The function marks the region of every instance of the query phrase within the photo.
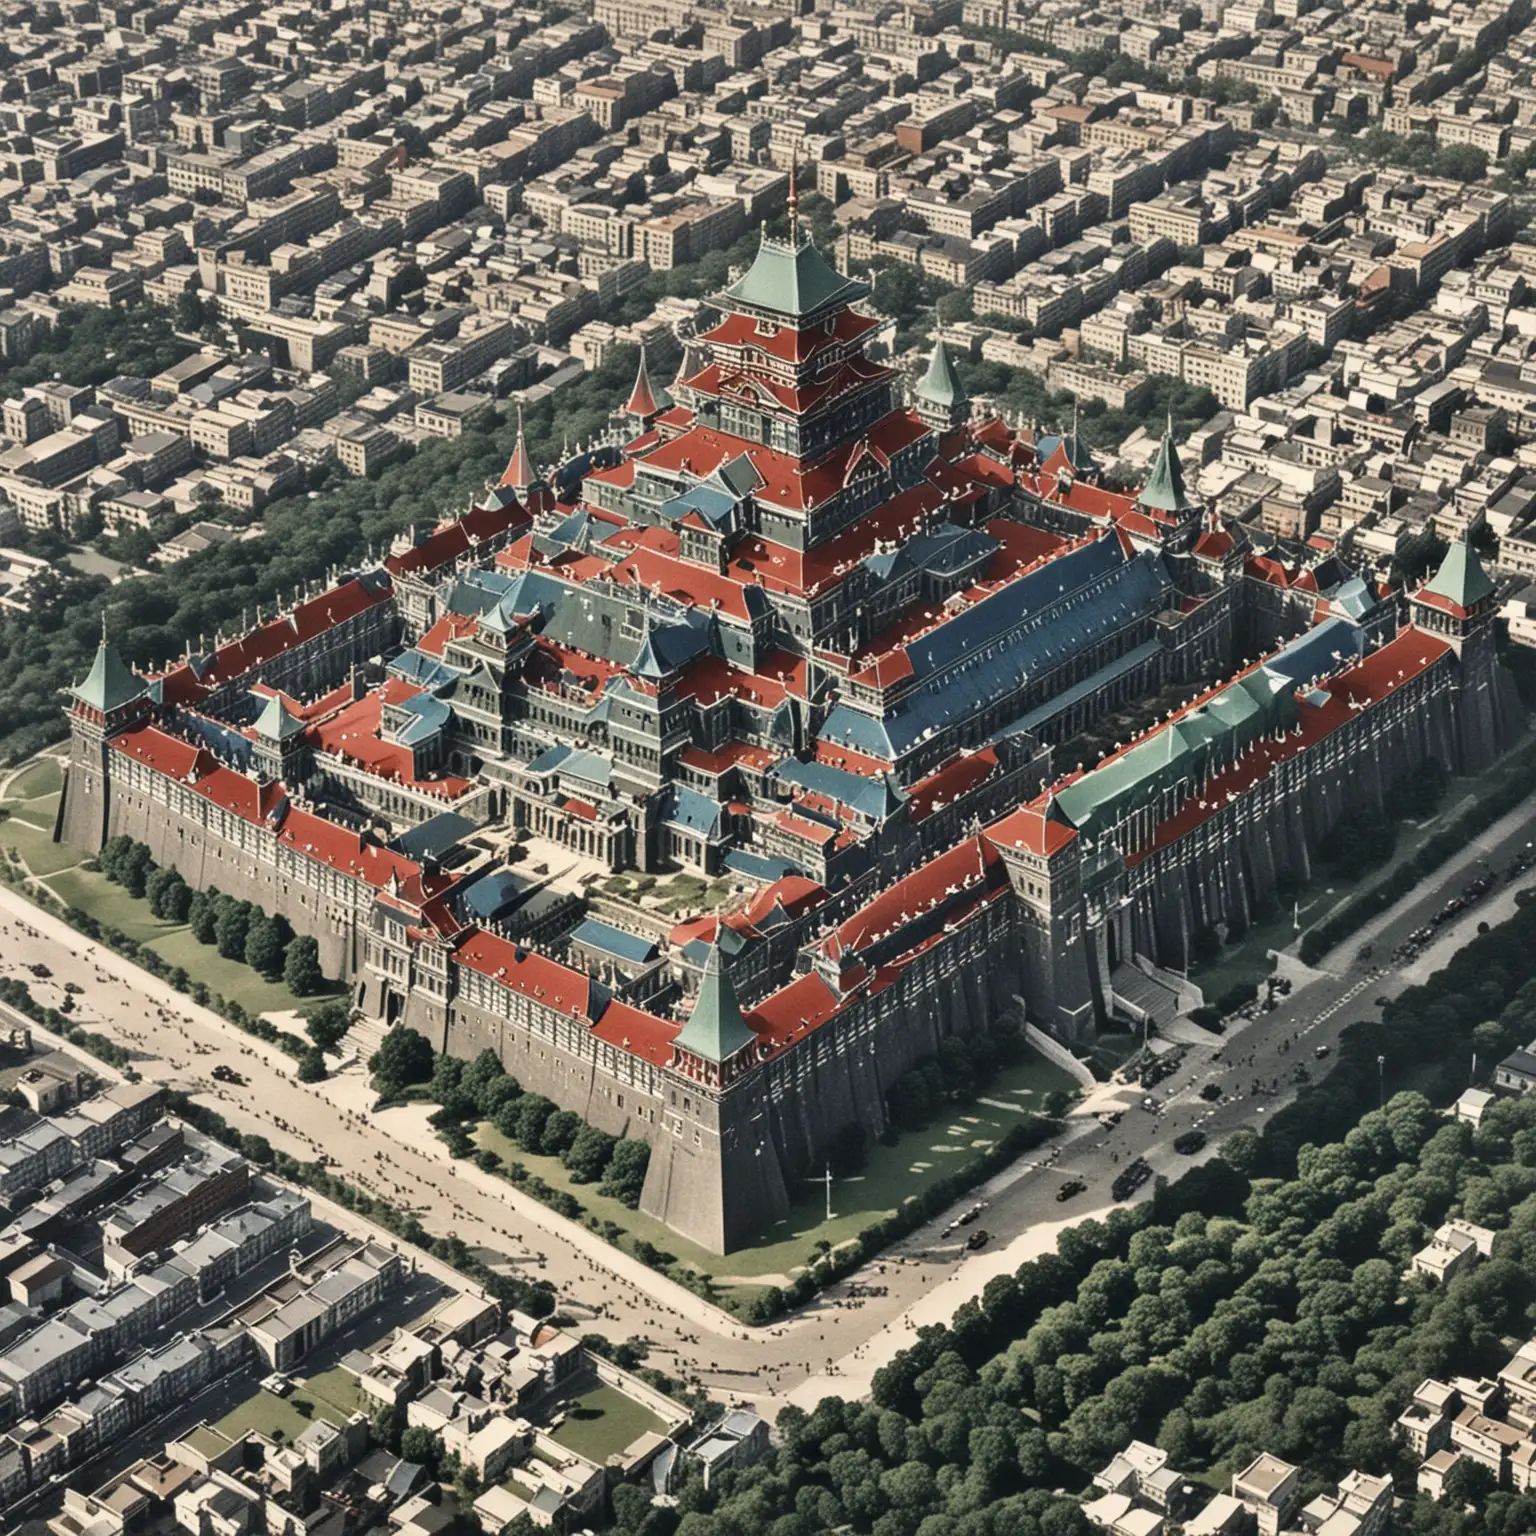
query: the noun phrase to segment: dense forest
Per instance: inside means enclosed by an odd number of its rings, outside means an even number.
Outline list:
[[[923,1329],[916,1344],[877,1374],[871,1403],[825,1399],[811,1415],[789,1411],[780,1420],[784,1443],[766,1462],[704,1488],[688,1483],[676,1510],[657,1510],[621,1489],[614,1500],[619,1529],[640,1536],[808,1536],[837,1527],[879,1536],[1070,1536],[1087,1528],[1072,1493],[1134,1436],[1158,1442],[1179,1469],[1216,1488],[1261,1449],[1303,1464],[1308,1498],[1351,1468],[1397,1474],[1399,1493],[1412,1499],[1414,1466],[1393,1437],[1393,1421],[1426,1375],[1494,1373],[1536,1325],[1536,1102],[1498,1103],[1477,1130],[1436,1110],[1465,1084],[1471,1050],[1495,1050],[1536,1031],[1536,903],[1469,945],[1426,985],[1405,991],[1379,1023],[1347,1030],[1337,1072],[1306,1093],[1263,1137],[1239,1132],[1220,1157],[1139,1205],[1064,1232],[1057,1251],[996,1279],[946,1327]],[[1493,1492],[1471,1470],[1460,1475],[1475,1514],[1417,1499],[1406,1519],[1420,1536],[1536,1532],[1536,1497]],[[1496,1228],[1495,1256],[1441,1288],[1404,1272],[1409,1256],[1452,1214]],[[1338,1142],[1318,1143],[1319,1127],[1352,1126]]]

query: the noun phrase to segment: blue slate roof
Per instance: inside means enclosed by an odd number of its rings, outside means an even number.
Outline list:
[[[186,734],[199,740],[222,760],[243,769],[250,766],[252,743],[244,735],[220,722],[191,711],[181,711],[177,722]]]
[[[463,903],[471,916],[482,921],[497,921],[512,913],[526,901],[537,888],[536,882],[511,870],[488,870],[462,892]]]
[[[724,490],[705,484],[700,484],[665,502],[660,509],[661,515],[671,521],[679,521],[695,510],[715,528],[724,528],[728,526],[737,503],[736,499]]]
[[[656,958],[659,951],[655,942],[593,918],[585,918],[569,935],[572,941],[633,964],[646,964]]]
[[[786,858],[765,855],[742,849],[733,849],[725,853],[722,861],[724,868],[738,874],[770,883],[791,874],[809,877],[806,868]]]
[[[668,786],[663,795],[660,814],[664,823],[671,824],[705,837],[715,836],[721,828],[723,809],[720,803],[687,786],[675,783]]]
[[[404,830],[393,840],[397,849],[408,857],[418,861],[425,857],[438,858],[477,829],[474,823],[456,812],[441,812],[419,824]]]
[[[788,757],[775,766],[769,777],[834,799],[876,822],[883,822],[899,808],[903,798],[885,776],[871,777],[857,774],[817,761],[804,762]]]
[[[611,784],[612,770],[611,759],[601,754],[556,743],[538,755],[529,765],[527,772],[540,775],[557,771],[562,779],[569,777],[606,789]]]
[[[1148,551],[1127,557],[1117,538],[1109,536],[1072,551],[999,590],[905,647],[914,675],[914,689],[895,704],[883,722],[841,703],[831,711],[821,733],[828,741],[889,760],[910,750],[920,739],[982,711],[1039,672],[1049,671],[1074,653],[1131,624],[1154,615],[1165,606],[1171,583],[1159,556]]]
[[[389,674],[429,689],[439,687],[456,680],[459,675],[456,670],[446,665],[439,659],[414,648],[410,648],[403,652],[388,664],[387,670]]]

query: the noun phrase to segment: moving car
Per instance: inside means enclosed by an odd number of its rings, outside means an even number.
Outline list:
[[[1316,1059],[1323,1059],[1327,1057],[1331,1054],[1331,1047],[1326,1044],[1320,1044],[1315,1049],[1313,1054]]]
[[[1192,1155],[1203,1149],[1208,1141],[1205,1132],[1198,1130],[1192,1130],[1180,1135],[1174,1142],[1174,1150],[1183,1155]]]
[[[1086,1183],[1082,1179],[1070,1178],[1063,1183],[1057,1193],[1056,1200],[1060,1203],[1069,1200],[1087,1188]]]

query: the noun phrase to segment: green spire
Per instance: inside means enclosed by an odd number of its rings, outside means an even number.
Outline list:
[[[1466,610],[1471,610],[1475,605],[1493,595],[1495,588],[1469,542],[1464,537],[1451,543],[1446,555],[1434,577],[1423,589],[1424,593],[1444,599]]]
[[[718,940],[710,947],[697,1000],[683,1028],[673,1043],[679,1048],[718,1066],[758,1038],[746,1023],[729,976],[725,971]]]
[[[1149,478],[1138,498],[1139,505],[1172,513],[1181,513],[1198,509],[1199,504],[1187,494],[1181,463],[1173,442],[1171,416]]]
[[[966,398],[941,334],[937,339],[926,374],[917,389],[917,395],[936,404],[949,407]]]
[[[802,320],[834,305],[843,306],[869,294],[869,285],[839,274],[820,253],[813,242],[797,227],[788,243],[762,237],[758,253],[748,271],[729,288],[723,296],[727,309],[740,304],[795,320]]]
[[[268,698],[261,712],[254,723],[254,730],[258,736],[268,740],[281,742],[305,730],[305,724],[290,713],[279,695],[274,694]]]
[[[122,707],[141,697],[146,691],[146,683],[128,667],[108,639],[103,616],[102,634],[97,653],[87,677],[72,690],[75,698],[84,705],[105,714]]]

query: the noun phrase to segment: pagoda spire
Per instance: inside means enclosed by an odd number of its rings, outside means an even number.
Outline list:
[[[649,381],[645,347],[642,342],[636,380],[632,393],[625,407],[626,413],[646,421],[658,414],[659,409]]]
[[[514,451],[498,484],[518,492],[526,491],[534,482],[535,474],[525,441],[522,404],[518,408],[518,431]]]
[[[1180,458],[1174,445],[1173,427],[1170,407],[1165,430],[1150,475],[1137,500],[1142,507],[1180,517],[1199,510],[1200,503],[1187,492]]]
[[[799,216],[798,190],[797,186],[798,174],[798,141],[792,148],[792,166],[789,181],[787,204],[790,241],[793,247],[797,248],[802,244]]]

